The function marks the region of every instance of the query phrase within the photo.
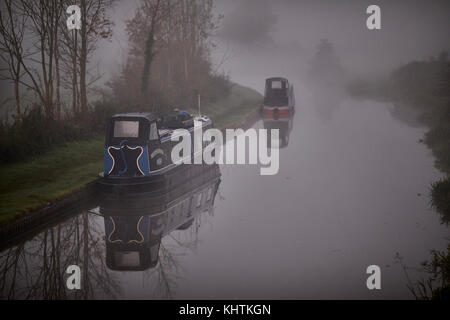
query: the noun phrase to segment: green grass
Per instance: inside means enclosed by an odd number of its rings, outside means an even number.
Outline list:
[[[103,166],[103,148],[104,140],[103,136],[86,141],[72,142],[63,147],[54,150],[26,162],[10,164],[0,167],[0,223],[8,222],[28,212],[36,209],[80,189],[97,178]]]
[[[95,180],[103,169],[103,162],[104,136],[99,136],[90,140],[67,143],[66,145],[24,162],[9,164],[0,167],[0,224],[10,222],[47,204],[68,195]],[[234,84],[229,97],[211,105],[204,106],[202,112],[210,116],[215,122],[215,127],[222,128],[241,122],[247,117],[258,109],[262,100],[261,95],[254,90]]]

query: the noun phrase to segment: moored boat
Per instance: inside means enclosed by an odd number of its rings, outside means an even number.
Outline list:
[[[277,119],[285,117],[286,118],[290,117],[294,113],[295,109],[295,99],[293,86],[286,78],[278,77],[274,77],[266,79],[265,88],[264,100],[262,110],[263,117],[268,117]]]
[[[111,117],[107,123],[106,128],[104,163],[104,169],[99,184],[101,190],[106,192],[125,191],[138,192],[139,190],[160,189],[167,185],[177,183],[172,179],[182,179],[183,175],[177,174],[185,168],[182,162],[174,163],[171,158],[172,149],[177,142],[172,139],[178,135],[177,129],[186,129],[191,136],[191,142],[194,146],[194,130],[206,130],[212,127],[212,121],[205,116],[195,118],[187,112],[176,110],[158,119],[153,113],[137,113],[117,114]],[[197,154],[192,153],[189,157],[194,158]]]

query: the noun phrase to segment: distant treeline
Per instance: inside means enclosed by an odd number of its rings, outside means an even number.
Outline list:
[[[450,62],[447,52],[443,52],[437,57],[422,61],[414,61],[397,68],[393,72],[386,76],[371,80],[363,79],[358,79],[350,82],[347,86],[347,90],[351,96],[356,98],[389,101],[393,103],[394,107],[403,110],[396,113],[401,119],[402,113],[413,113],[416,117],[417,124],[422,126],[433,127],[448,118],[449,89],[449,68]],[[406,119],[410,117],[405,114]],[[404,105],[408,107],[403,109]]]
[[[0,117],[0,163],[24,160],[69,141],[89,138],[103,131],[105,118],[116,112],[139,111],[163,112],[172,108],[194,109],[200,97],[202,105],[211,104],[222,99],[230,94],[231,85],[227,77],[216,72],[211,62],[210,52],[214,45],[210,39],[215,32],[219,20],[212,15],[213,0],[170,0],[141,0],[134,17],[125,24],[130,46],[128,56],[121,71],[106,82],[106,87],[100,88],[94,86],[101,77],[99,73],[92,72],[89,63],[93,58],[101,39],[111,39],[113,27],[109,14],[116,0],[80,0],[78,4],[81,10],[82,26],[80,30],[68,30],[66,9],[74,3],[67,1],[4,0],[0,4],[0,62],[0,80],[12,88],[15,113]]]
[[[442,223],[448,225],[450,221],[450,61],[447,52],[443,52],[436,57],[428,60],[411,62],[398,68],[383,80],[371,81],[358,80],[349,84],[348,90],[351,95],[358,98],[366,98],[391,102],[393,115],[408,123],[423,126],[428,129],[423,140],[426,145],[430,148],[435,158],[435,167],[446,175],[440,180],[431,184],[431,204],[440,215]],[[429,280],[420,282],[410,288],[417,298],[424,299],[430,298],[443,299],[450,299],[450,245],[446,252],[433,251],[431,261],[424,264],[425,270],[432,275]],[[440,285],[436,288],[432,287],[434,282]]]

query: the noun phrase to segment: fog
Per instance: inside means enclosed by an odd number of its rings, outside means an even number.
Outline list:
[[[219,34],[220,46],[218,52],[232,51],[233,55],[224,66],[224,71],[229,71],[231,76],[237,78],[252,73],[298,71],[302,72],[320,39],[327,39],[332,42],[345,68],[357,76],[372,75],[376,73],[388,72],[398,65],[416,59],[428,58],[445,49],[449,50],[448,32],[450,28],[450,3],[446,1],[294,1],[287,0],[275,1],[248,1],[217,1],[217,12],[224,14],[223,24]],[[366,8],[372,4],[378,4],[381,9],[381,30],[368,30],[366,26]],[[221,55],[217,53],[216,58],[220,59]],[[259,20],[254,15],[261,15]],[[239,28],[241,32],[235,32]]]

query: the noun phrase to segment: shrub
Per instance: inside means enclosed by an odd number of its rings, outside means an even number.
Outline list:
[[[10,123],[4,122],[0,122],[0,163],[8,163],[18,161],[24,161],[43,153],[53,148],[64,144],[71,141],[88,139],[103,131],[106,117],[112,112],[114,112],[112,108],[108,108],[108,105],[97,103],[91,111],[83,117],[71,116],[67,115],[60,120],[47,118],[40,106],[34,106],[26,112],[19,118]]]
[[[436,211],[441,215],[441,219],[442,223],[449,224],[450,220],[450,178],[447,178],[433,183],[431,189],[431,204]]]

